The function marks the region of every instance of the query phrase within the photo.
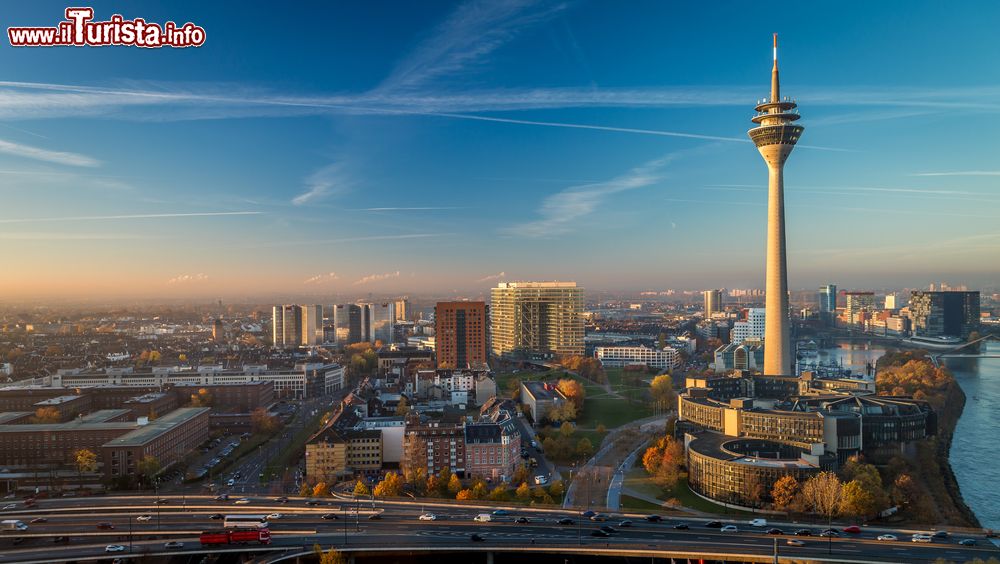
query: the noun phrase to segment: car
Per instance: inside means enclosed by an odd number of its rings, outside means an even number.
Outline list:
[[[67,536],[58,536],[54,538],[53,539],[53,543],[68,543],[69,540]]]
[[[39,523],[47,523],[49,519],[42,517],[38,517],[31,520],[30,519],[30,523],[34,524]]]
[[[556,521],[557,524],[562,525],[572,525],[574,524],[574,520],[569,518],[561,518]]]
[[[786,542],[787,545],[794,546],[805,546],[806,543],[804,541],[797,539],[788,539]]]
[[[781,529],[772,527],[772,528],[767,529],[766,534],[771,535],[783,535],[784,533]]]
[[[600,529],[596,529],[596,530],[591,531],[590,536],[597,537],[606,538],[610,536],[610,534]]]
[[[481,542],[485,541],[485,538],[479,534],[475,533],[470,536],[470,540],[474,542]]]
[[[224,518],[223,514],[218,513],[213,514],[209,515],[209,519],[214,520],[220,520]]]
[[[492,515],[497,516],[505,516],[510,515],[510,512],[504,509],[497,509],[492,512]]]
[[[585,518],[589,518],[597,514],[595,511],[589,510],[584,512],[583,511],[582,516]]]
[[[827,529],[820,532],[819,536],[826,538],[833,537],[839,537],[840,533],[833,529]]]
[[[97,524],[97,528],[101,530],[112,530],[115,528],[113,524],[109,522],[101,522]]]
[[[283,496],[279,497],[278,497],[273,500],[279,503],[288,503],[290,498]]]
[[[522,517],[518,517],[513,521],[516,523],[521,524],[525,524],[529,523],[529,519],[526,517],[520,516]]]
[[[758,518],[756,518],[749,521],[749,525],[755,527],[766,527],[767,523],[766,519]]]
[[[719,528],[723,527],[723,523],[720,521],[711,521],[704,525],[708,528]]]
[[[685,523],[678,523],[673,526],[673,529],[678,530],[689,530],[689,525]]]
[[[159,498],[154,501],[155,504],[159,505],[168,504],[169,500],[165,498]]]
[[[321,504],[321,502],[317,500],[307,500],[306,503],[307,506],[317,506]]]
[[[13,539],[12,544],[15,545],[19,545],[25,542],[26,539],[23,537],[17,537]]]
[[[842,530],[843,532],[851,534],[859,534],[861,533],[861,529],[859,526],[855,525],[849,525],[851,526],[844,527]]]
[[[619,523],[619,527],[631,527],[633,523],[631,520],[624,520],[620,522]]]
[[[9,504],[8,504],[3,507],[3,510],[12,510],[17,508],[17,505],[13,503]]]
[[[894,535],[890,534],[884,534],[877,536],[877,540],[880,541],[897,541],[898,539],[899,538]]]
[[[381,520],[382,518],[382,514],[380,513],[374,513],[368,516],[368,520]]]
[[[950,537],[950,533],[946,531],[942,530],[938,531],[933,532],[932,537],[938,539],[947,539]]]
[[[105,548],[105,552],[109,553],[122,552],[126,550],[126,547],[122,545],[107,545]]]
[[[419,516],[418,519],[422,521],[434,521],[438,518],[435,514],[431,513],[424,513]]]
[[[231,478],[227,481],[227,485],[228,487],[232,487],[234,486],[236,482],[235,479]]]
[[[734,525],[727,525],[720,528],[720,532],[727,533],[733,533],[738,532],[738,528]]]
[[[978,542],[974,539],[970,538],[966,538],[959,541],[958,544],[964,546],[976,546]]]
[[[266,518],[268,519],[266,520],[276,520],[281,519],[283,518],[283,514],[275,512],[273,513],[267,514]]]
[[[135,517],[138,522],[147,522],[151,520],[153,516],[146,514]]]
[[[240,498],[235,501],[234,504],[241,505],[243,505],[251,503],[251,500],[247,498]]]
[[[933,539],[932,535],[926,534],[917,533],[912,535],[911,542],[920,543],[932,543]]]
[[[184,547],[184,543],[179,541],[170,541],[164,544],[164,549],[180,549]]]
[[[590,520],[594,522],[605,522],[607,519],[607,517],[599,513],[596,514],[591,516]]]
[[[321,516],[321,519],[328,520],[336,520],[339,518],[336,514],[332,513],[326,513]]]
[[[662,521],[662,517],[658,515],[647,515],[646,517],[645,515],[645,520],[649,522],[660,522]]]
[[[229,495],[227,494],[222,494],[215,497],[215,501],[228,501],[229,499]]]
[[[611,526],[606,525],[601,527],[600,526],[600,530],[610,534],[613,534],[618,532],[618,530]]]

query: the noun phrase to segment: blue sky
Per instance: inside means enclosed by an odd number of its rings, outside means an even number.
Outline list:
[[[778,32],[783,93],[798,98],[806,132],[786,167],[790,286],[802,289],[830,281],[845,287],[919,286],[940,280],[977,285],[997,283],[1000,126],[1000,4],[935,2],[811,3],[764,17],[750,3],[522,2],[335,2],[301,6],[246,2],[95,2],[96,20],[118,13],[157,22],[195,22],[208,33],[204,47],[185,49],[0,47],[0,237],[6,254],[0,289],[8,298],[52,295],[243,296],[264,293],[352,294],[484,290],[498,279],[572,279],[589,288],[645,289],[762,286],[766,168],[746,136],[754,102],[768,93],[772,32]],[[56,25],[67,4],[42,1],[2,7],[4,26]]]

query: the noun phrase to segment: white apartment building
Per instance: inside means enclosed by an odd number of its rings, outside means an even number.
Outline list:
[[[746,321],[739,321],[735,322],[731,331],[731,342],[741,343],[749,339],[763,339],[765,328],[765,308],[749,308],[747,311],[747,317]]]
[[[670,346],[663,349],[655,349],[642,346],[612,346],[610,347],[595,347],[595,356],[607,367],[620,367],[632,365],[644,365],[659,369],[669,369],[675,367],[679,361],[678,351]]]

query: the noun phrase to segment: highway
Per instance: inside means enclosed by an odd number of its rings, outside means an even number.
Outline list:
[[[729,533],[705,526],[705,520],[671,518],[659,523],[646,522],[640,514],[618,514],[604,523],[588,521],[572,511],[508,507],[509,514],[483,524],[472,520],[478,513],[491,512],[494,506],[470,507],[435,499],[424,502],[383,502],[355,504],[353,500],[324,499],[319,506],[309,506],[302,497],[281,504],[270,497],[253,498],[248,505],[213,501],[211,497],[172,496],[166,504],[156,505],[153,497],[137,496],[40,500],[36,508],[0,511],[1,519],[18,519],[30,524],[26,532],[0,534],[0,563],[108,558],[130,554],[105,554],[104,547],[111,544],[131,545],[134,557],[146,551],[163,552],[165,541],[183,541],[184,547],[169,553],[203,553],[197,538],[200,531],[221,528],[222,521],[209,519],[212,514],[281,513],[282,518],[270,520],[273,540],[268,549],[307,550],[314,544],[353,548],[418,547],[518,547],[526,551],[536,547],[584,547],[771,555],[777,537],[780,556],[801,559],[823,559],[832,548],[832,557],[842,562],[930,562],[938,558],[960,562],[1000,555],[998,549],[980,536],[975,547],[957,545],[959,537],[927,544],[910,543],[911,530],[893,531],[901,540],[892,543],[874,540],[887,529],[865,529],[862,533],[829,540],[817,537],[772,536],[743,522],[727,521],[738,526],[739,532]],[[590,533],[605,524],[619,530],[606,538],[593,538]],[[770,523],[788,533],[805,525]],[[439,518],[434,521],[419,521],[419,514],[433,511]],[[788,538],[805,541],[802,547],[786,545]],[[469,537],[476,532],[486,541],[474,544]],[[556,524],[561,517],[575,520],[573,525]],[[112,523],[114,530],[98,529],[100,522]],[[625,517],[634,521],[631,527],[618,526]],[[337,520],[322,519],[327,512],[337,514]],[[676,530],[674,525],[684,522],[690,530]],[[373,512],[382,516],[378,521],[367,519]],[[515,523],[516,517],[527,517],[529,523]],[[809,526],[815,535],[825,527]],[[43,523],[29,523],[39,517],[48,520]],[[66,542],[52,542],[59,537],[66,537]],[[151,516],[141,523],[136,517]],[[14,538],[24,539],[15,546]]]

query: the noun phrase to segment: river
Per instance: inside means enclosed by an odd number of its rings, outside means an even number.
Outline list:
[[[950,461],[965,502],[976,515],[984,527],[1000,529],[1000,465],[996,464],[993,438],[1000,415],[1000,358],[953,358],[944,360],[968,398],[954,434],[950,455]],[[820,358],[823,362],[833,362],[863,373],[868,362],[875,363],[887,350],[883,345],[858,342],[841,342],[838,346],[819,350]],[[1000,343],[992,341],[982,347],[982,353],[1000,354]]]

